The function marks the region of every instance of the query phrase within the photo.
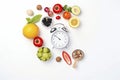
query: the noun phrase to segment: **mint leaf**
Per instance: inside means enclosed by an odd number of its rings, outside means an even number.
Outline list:
[[[31,18],[26,18],[26,21],[27,19],[28,24],[31,23],[36,23],[40,21],[40,19],[42,16],[43,15],[39,14],[37,15],[30,19]]]
[[[31,19],[30,18],[26,18],[27,21],[29,22]]]
[[[40,14],[35,16],[31,19],[31,23],[36,23],[40,21],[40,18],[43,16]]]
[[[31,19],[30,18],[26,18],[27,22],[30,23],[31,23]]]

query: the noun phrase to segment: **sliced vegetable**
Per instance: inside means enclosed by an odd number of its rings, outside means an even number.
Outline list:
[[[63,58],[68,65],[71,65],[72,63],[71,59],[68,53],[64,51],[62,53]]]

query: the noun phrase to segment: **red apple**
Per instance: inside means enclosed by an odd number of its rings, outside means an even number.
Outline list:
[[[63,9],[61,4],[55,4],[53,7],[53,12],[57,14],[61,13]]]
[[[41,47],[43,44],[43,39],[40,37],[38,36],[34,38],[33,43],[36,47]]]

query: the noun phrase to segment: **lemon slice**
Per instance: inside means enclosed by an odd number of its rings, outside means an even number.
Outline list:
[[[69,26],[75,28],[79,27],[80,23],[80,19],[77,17],[73,17],[71,18],[70,18],[69,22]]]
[[[80,8],[77,6],[73,6],[71,10],[74,15],[78,16],[80,13]]]

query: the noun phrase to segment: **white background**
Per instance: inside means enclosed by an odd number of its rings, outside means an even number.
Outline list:
[[[120,42],[120,1],[118,0],[1,0],[0,3],[0,80],[120,80]],[[52,50],[52,46],[50,42],[50,34],[49,32],[50,28],[47,28],[42,25],[41,22],[37,23],[37,24],[40,28],[41,33],[40,34],[41,38],[42,36],[44,40],[44,46],[48,47],[51,49],[53,56],[52,60],[46,63],[42,62],[37,58],[36,53],[38,48],[34,47],[33,43],[32,45],[32,40],[26,39],[22,34],[22,29],[26,23],[26,22],[25,18],[28,17],[26,13],[27,8],[28,9],[32,9],[37,15],[39,13],[43,15],[43,17],[48,15],[42,10],[43,11],[37,11],[36,8],[36,4],[40,4],[44,7],[48,6],[52,8],[52,6],[56,3],[60,3],[63,5],[67,4],[67,5],[71,6],[76,5],[80,6],[81,10],[81,13],[79,17],[81,21],[81,25],[79,28],[75,29],[71,28],[68,26],[68,22],[62,18],[61,21],[57,21],[55,20],[55,16],[53,17],[54,21],[53,24],[58,23],[56,22],[61,22],[65,24],[68,28],[71,41],[69,48],[65,49],[64,50],[68,52],[71,56],[72,51],[76,49],[81,49],[85,52],[85,56],[83,60],[79,62],[78,67],[77,69],[73,69],[72,66],[67,65],[63,59],[61,63],[57,63],[55,60],[56,55],[57,56],[61,56],[61,51],[63,50]],[[72,61],[74,61],[73,58]]]

